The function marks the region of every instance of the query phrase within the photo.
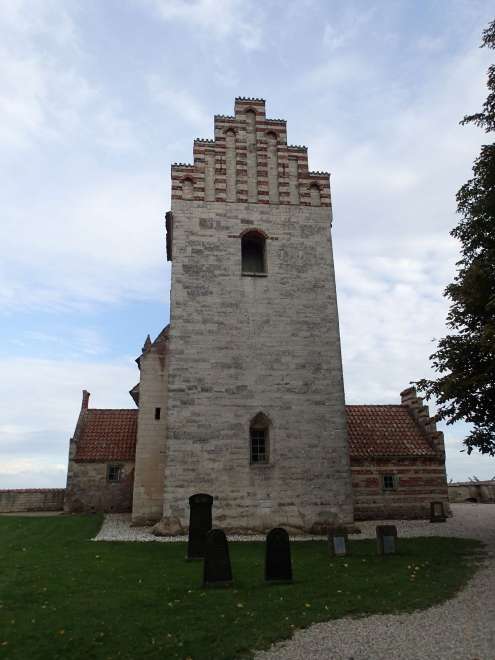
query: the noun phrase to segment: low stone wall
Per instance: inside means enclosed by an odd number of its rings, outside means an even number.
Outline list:
[[[460,502],[469,501],[487,503],[495,503],[495,481],[489,481],[487,482],[475,482],[453,483],[448,485],[449,499],[452,502]]]
[[[362,460],[351,459],[351,468],[353,484],[355,520],[412,519],[428,519],[430,514],[430,502],[435,501],[442,501],[449,514],[447,486],[444,465],[439,461],[425,459],[369,460]],[[384,490],[382,480],[384,474],[393,475],[396,487],[392,490]]]
[[[0,490],[0,513],[32,512],[41,511],[56,511],[63,510],[65,489],[59,488],[57,489],[14,489]]]

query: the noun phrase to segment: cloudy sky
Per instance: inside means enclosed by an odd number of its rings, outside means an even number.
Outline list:
[[[77,419],[82,388],[90,389],[94,407],[133,407],[128,391],[139,379],[134,361],[148,332],[155,336],[168,321],[170,272],[165,259],[164,214],[170,204],[169,163],[191,160],[193,137],[212,138],[213,114],[232,114],[234,96],[265,97],[268,116],[287,118],[290,144],[308,144],[311,169],[331,170],[335,220],[334,239],[347,402],[352,403],[397,403],[400,390],[429,373],[428,357],[445,330],[446,303],[441,292],[454,275],[459,246],[448,235],[455,222],[455,192],[470,175],[472,162],[486,136],[478,128],[458,126],[463,114],[477,111],[486,95],[486,73],[491,53],[479,49],[481,31],[494,16],[490,0],[400,0],[394,1],[278,0],[2,0],[0,12],[0,362],[0,487],[64,486],[68,443]],[[458,452],[467,428],[459,425],[447,429],[448,476],[455,479],[495,476],[495,459]]]

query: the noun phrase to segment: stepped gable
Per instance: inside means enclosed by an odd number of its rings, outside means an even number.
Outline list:
[[[75,456],[75,462],[125,461],[134,461],[136,444],[138,409],[82,409]]]
[[[426,434],[405,405],[347,405],[346,409],[350,456],[354,458],[402,457],[435,457],[437,454]]]
[[[330,184],[329,172],[311,172],[308,168],[308,155],[306,146],[292,146],[287,144],[286,120],[266,118],[264,99],[236,97],[233,116],[214,115],[214,139],[195,138],[193,145],[194,164],[174,163],[171,168],[172,184],[172,200],[189,200],[201,202],[246,202],[264,204],[294,204],[306,206],[331,207]]]

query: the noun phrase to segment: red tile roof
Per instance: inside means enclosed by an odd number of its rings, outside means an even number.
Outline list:
[[[410,456],[434,456],[435,453],[426,436],[414,420],[407,407],[402,405],[346,405],[350,452],[351,458]],[[75,461],[134,461],[135,455],[138,410],[128,409],[88,409],[83,412],[80,426]]]
[[[406,406],[402,405],[347,405],[346,410],[351,458],[357,458],[395,456],[434,456],[435,452],[421,428],[417,424]]]
[[[75,461],[107,461],[111,460],[126,461],[134,461],[137,435],[137,424],[138,410],[130,409],[88,409],[83,411],[81,420],[77,430],[78,434]]]

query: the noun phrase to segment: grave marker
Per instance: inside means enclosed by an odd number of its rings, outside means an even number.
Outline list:
[[[444,508],[444,503],[441,501],[430,502],[430,522],[434,523],[437,522],[446,522],[446,516]]]
[[[376,527],[377,546],[378,554],[382,555],[391,554],[395,554],[397,550],[397,528],[393,525],[382,525]]]
[[[345,556],[349,554],[349,549],[348,536],[346,530],[342,528],[337,528],[330,530],[328,537],[328,543],[330,554],[333,556]]]
[[[284,528],[274,528],[268,534],[266,539],[265,558],[265,580],[268,582],[293,582],[289,535]]]
[[[189,497],[190,513],[190,517],[188,541],[187,552],[187,559],[200,559],[204,557],[205,550],[206,536],[212,527],[212,510],[213,496],[206,494],[196,494]]]
[[[207,534],[206,539],[203,569],[203,586],[230,586],[232,583],[232,573],[229,553],[228,544],[225,534],[222,529],[212,529]]]

